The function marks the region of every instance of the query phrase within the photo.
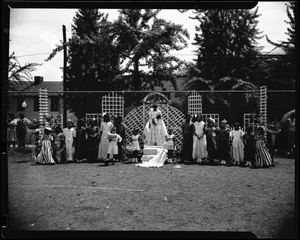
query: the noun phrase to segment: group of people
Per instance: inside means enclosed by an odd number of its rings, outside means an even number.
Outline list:
[[[221,121],[220,127],[215,127],[215,123],[213,119],[209,118],[206,125],[201,114],[196,114],[195,116],[187,115],[186,114],[185,121],[182,125],[182,129],[183,139],[182,143],[181,160],[189,162],[197,162],[200,164],[216,164],[227,165],[250,166],[254,168],[274,166],[274,162],[265,142],[265,138],[264,133],[265,129],[263,126],[259,126],[254,135],[252,132],[252,127],[247,126],[244,133],[240,127],[239,123],[235,123],[233,129],[230,128],[225,119]]]
[[[115,121],[115,123],[112,123],[108,114],[105,114],[99,128],[95,119],[90,119],[86,125],[83,119],[78,119],[76,128],[70,118],[67,122],[67,127],[63,129],[58,125],[53,129],[48,126],[43,129],[43,131],[38,130],[36,133],[36,141],[37,163],[42,164],[54,164],[72,162],[77,162],[79,163],[84,161],[91,162],[95,162],[98,160],[105,160],[105,164],[108,165],[109,160],[113,165],[115,161],[124,159],[123,147],[125,143],[125,128],[122,123],[122,117],[118,117]]]
[[[103,160],[105,165],[112,164],[116,161],[122,161],[127,160],[127,153],[131,152],[134,162],[140,161],[137,154],[143,152],[144,145],[148,145],[167,146],[168,151],[166,163],[173,162],[175,157],[183,162],[206,164],[237,165],[241,166],[262,167],[274,166],[273,156],[270,154],[265,141],[265,133],[266,129],[262,126],[258,127],[254,135],[252,130],[249,126],[243,131],[238,123],[234,123],[234,128],[230,128],[226,120],[222,120],[219,127],[215,127],[215,123],[213,119],[209,118],[205,123],[201,113],[193,116],[187,114],[181,127],[182,133],[182,139],[181,150],[176,145],[176,137],[172,128],[167,128],[162,117],[162,113],[155,103],[150,109],[149,114],[149,120],[146,124],[142,135],[138,129],[132,129],[131,143],[126,143],[125,131],[126,127],[122,122],[122,117],[118,116],[112,120],[108,114],[104,114],[99,124],[95,119],[90,119],[86,122],[80,118],[77,122],[76,128],[72,121],[68,119],[66,128],[63,129],[58,125],[52,128],[46,126],[42,129],[36,129],[36,155],[37,163],[44,164],[52,164],[72,162],[81,162],[85,161],[92,162]],[[7,137],[14,139],[19,139],[19,148],[25,148],[26,125],[31,124],[29,120],[24,117],[24,114],[20,114],[19,118],[10,121],[9,129],[13,125],[17,130],[14,136],[10,130]]]

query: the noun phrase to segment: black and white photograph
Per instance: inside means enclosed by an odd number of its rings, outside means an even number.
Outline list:
[[[2,235],[6,238],[20,237],[101,238],[107,237],[200,238],[265,238],[294,239],[298,237],[298,204],[297,181],[298,139],[296,122],[298,110],[298,70],[295,66],[298,60],[298,3],[285,1],[231,2],[215,2],[215,5],[196,2],[175,2],[140,4],[133,2],[93,2],[67,5],[34,3],[6,1],[3,8],[2,83],[2,181],[2,223]]]

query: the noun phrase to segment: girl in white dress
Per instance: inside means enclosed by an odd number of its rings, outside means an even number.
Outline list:
[[[140,134],[139,136],[138,131],[137,129],[133,129],[132,134],[132,142],[131,146],[136,149],[133,152],[133,161],[131,162],[138,162],[137,157],[137,152],[141,150],[139,142],[140,140]]]
[[[234,128],[230,133],[230,136],[232,140],[232,144],[233,156],[234,164],[239,165],[243,161],[244,157],[244,151],[243,138],[244,132],[240,129],[239,124],[240,123],[235,123]]]
[[[63,131],[63,134],[65,138],[65,144],[66,154],[66,158],[67,162],[70,161],[74,161],[74,150],[75,140],[74,142],[76,135],[76,131],[73,127],[73,122],[69,119],[67,122],[67,129],[66,127]]]
[[[112,127],[111,132],[109,133],[107,133],[107,138],[109,142],[109,146],[107,154],[107,159],[105,163],[106,167],[107,166],[109,161],[114,165],[114,163],[113,162],[117,160],[118,156],[118,147],[117,143],[122,141],[122,139],[120,135],[116,133],[116,127]]]
[[[153,145],[162,146],[163,144],[165,139],[164,139],[167,133],[166,127],[164,122],[162,118],[162,114],[157,105],[155,103],[150,110],[149,113],[149,122],[147,123],[149,127],[149,130],[146,132],[148,132],[146,136],[145,144],[149,145]]]
[[[168,128],[168,131],[166,137],[165,135],[166,144],[169,145],[170,145],[170,150],[168,147],[168,152],[167,157],[168,155],[168,163],[172,163],[174,158],[175,144],[175,135],[173,134],[173,130],[172,128]]]
[[[113,126],[113,124],[114,123],[110,122],[110,118],[108,114],[105,114],[103,118],[103,122],[101,122],[100,128],[100,132],[101,136],[99,146],[98,155],[98,159],[102,160],[106,160],[109,146],[109,141],[107,138],[107,133],[111,133],[110,132]]]
[[[204,134],[204,130],[205,124],[203,120],[202,119],[202,115],[201,114],[197,114],[195,117],[196,117],[196,121],[194,122],[193,145],[193,155],[192,153],[193,159],[197,159],[197,163],[201,163],[203,158],[206,158],[208,154],[207,152],[207,148],[206,135]]]

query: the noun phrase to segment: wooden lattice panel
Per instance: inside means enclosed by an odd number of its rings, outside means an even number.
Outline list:
[[[132,129],[136,127],[139,131],[139,134],[143,135],[144,129],[149,117],[148,113],[150,109],[151,105],[143,105],[145,106],[140,106],[134,109],[127,114],[124,120],[124,124],[126,125],[126,142],[129,143],[131,142]],[[172,126],[173,132],[176,137],[176,146],[181,148],[182,142],[182,133],[181,126],[184,121],[184,114],[180,111],[174,107],[165,105],[158,105],[162,113],[162,117],[165,123],[167,128]]]
[[[202,113],[202,97],[199,92],[193,91],[195,92],[191,92],[188,97],[188,112],[193,115],[196,114]]]
[[[259,107],[260,113],[260,121],[265,127],[267,124],[267,87],[265,86],[261,86],[260,89],[260,103],[259,101],[260,109]],[[267,133],[265,131],[265,138],[267,137]]]
[[[248,126],[252,127],[252,133],[254,133],[255,132],[258,125],[258,120],[256,114],[249,113],[245,113],[244,116],[244,122],[243,126],[245,131],[246,126]]]
[[[123,119],[124,115],[124,101],[123,97],[114,92],[112,92],[102,97],[102,112],[105,113],[109,114],[111,116],[116,116],[114,117],[121,116]]]
[[[44,89],[40,88],[39,91],[39,120],[40,128],[44,122],[44,118],[45,114],[47,116],[49,115],[48,100],[48,93],[47,89]]]

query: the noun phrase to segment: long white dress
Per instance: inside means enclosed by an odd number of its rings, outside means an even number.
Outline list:
[[[199,121],[201,122],[196,121],[194,124],[195,129],[195,133],[200,136],[204,136],[200,139],[198,139],[198,137],[194,135],[193,138],[193,155],[192,153],[193,159],[194,159],[207,157],[208,153],[207,152],[207,147],[206,136],[204,133],[204,125],[205,125],[204,121]]]
[[[244,158],[244,146],[242,138],[244,134],[245,133],[241,130],[232,130],[230,133],[230,137],[232,137],[233,138],[232,143],[233,157],[234,161],[238,162],[239,164]]]
[[[73,146],[74,138],[75,136],[76,138],[76,130],[73,128],[65,128],[63,131],[64,137],[65,135],[65,139],[66,155],[67,161],[73,161],[74,159],[74,155],[75,151]]]
[[[107,133],[111,133],[110,132],[113,126],[113,123],[109,121],[110,122],[102,122],[100,126],[100,132],[102,132],[101,137],[101,139],[99,145],[98,155],[98,159],[106,159],[107,157],[109,146],[109,142],[107,138]]]
[[[155,111],[151,109],[149,112],[149,122],[146,124],[145,129],[146,137],[145,142],[146,145],[152,145],[162,146],[165,140],[165,137],[167,133],[166,127],[164,122],[162,118],[162,114],[160,110],[158,109]],[[160,114],[160,118],[156,118],[159,116]]]

